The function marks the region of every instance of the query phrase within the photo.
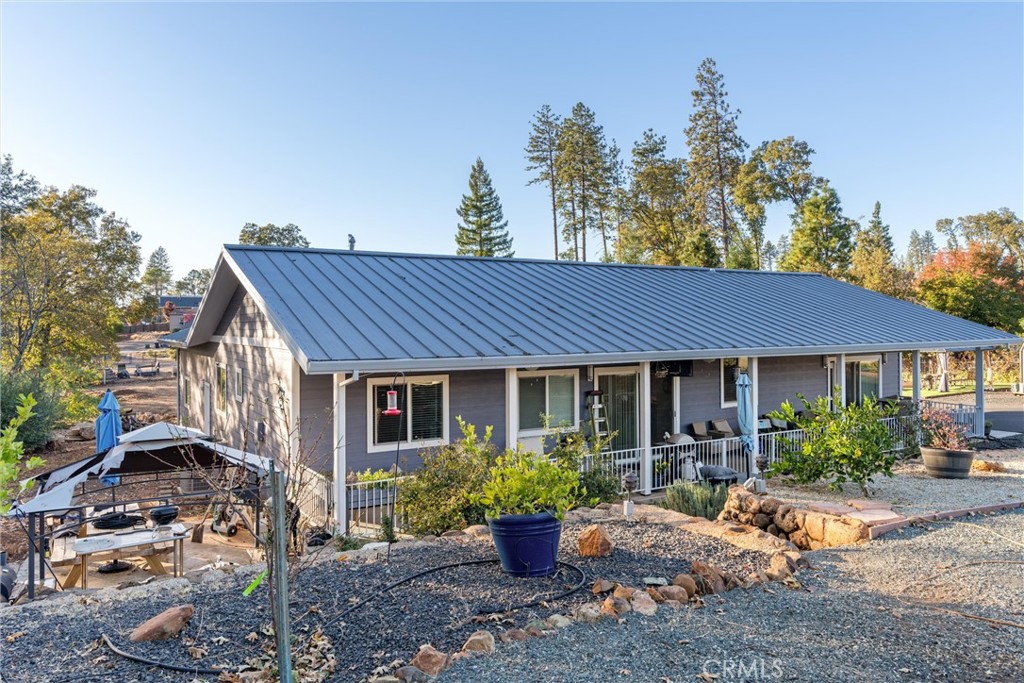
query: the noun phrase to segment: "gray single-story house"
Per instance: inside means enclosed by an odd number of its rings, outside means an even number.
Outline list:
[[[920,351],[973,350],[981,377],[981,351],[1021,342],[1012,335],[819,275],[755,271],[226,245],[218,260],[210,286],[192,325],[172,343],[179,348],[179,414],[181,419],[238,448],[281,459],[302,451],[309,466],[333,477],[335,501],[344,497],[344,478],[350,471],[390,467],[398,451],[407,469],[416,465],[418,450],[458,439],[457,415],[481,428],[492,424],[494,444],[538,448],[544,433],[541,413],[570,428],[589,420],[589,403],[600,401],[612,432],[616,465],[637,465],[644,491],[659,488],[658,450],[666,434],[684,433],[720,418],[737,432],[735,376],[744,371],[752,382],[755,415],[761,415],[798,396],[830,395],[836,386],[842,402],[901,394],[900,353],[913,354],[913,398],[920,398]],[[727,433],[701,443],[706,459],[736,462]],[[397,391],[400,417],[385,415],[390,389]],[[985,409],[980,392],[977,410],[979,432]],[[603,391],[599,400],[586,392]]]

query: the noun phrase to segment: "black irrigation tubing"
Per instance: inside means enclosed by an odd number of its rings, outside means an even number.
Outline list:
[[[464,561],[437,566],[403,578],[374,591],[371,595],[360,600],[344,611],[319,625],[319,629],[325,629],[341,620],[349,614],[362,607],[376,598],[418,578],[441,570],[465,566],[470,566],[500,563],[498,558],[491,559]],[[515,611],[537,605],[543,602],[555,601],[563,599],[571,595],[580,589],[586,581],[586,573],[574,564],[558,560],[556,564],[569,568],[579,573],[580,577],[578,582],[569,589],[550,597],[537,599],[530,602],[506,607],[491,608],[487,607],[479,609],[476,614],[481,615]],[[309,642],[307,638],[299,648],[299,652],[306,647]]]
[[[180,672],[191,673],[195,675],[203,674],[206,675],[218,675],[229,670],[226,669],[216,669],[197,667],[194,666],[190,667],[167,663],[131,654],[116,647],[111,641],[106,634],[101,634],[101,637],[106,646],[114,653],[124,658],[140,663]]]
[[[457,567],[499,563],[499,558],[479,560],[465,561],[437,566],[406,577],[387,585],[364,598],[334,617],[319,626],[323,629],[339,621],[349,614],[365,605],[381,595],[423,576],[439,571]],[[124,658],[143,664],[186,673],[212,675],[224,673],[226,669],[215,669],[196,667],[189,667],[167,663],[131,654],[116,647],[106,634],[100,634],[104,644],[114,653]],[[504,607],[478,609],[477,615],[516,611],[537,605],[543,602],[552,602],[568,597],[580,589],[586,581],[586,574],[582,569],[568,562],[558,561],[557,565],[566,567],[579,573],[580,578],[574,586],[554,596],[534,600],[530,602]],[[299,647],[300,651],[308,645],[308,638]]]

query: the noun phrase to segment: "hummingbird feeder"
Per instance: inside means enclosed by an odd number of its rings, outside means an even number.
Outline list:
[[[393,389],[387,391],[387,407],[383,412],[384,415],[389,416],[400,416],[402,411],[398,407],[398,392]]]

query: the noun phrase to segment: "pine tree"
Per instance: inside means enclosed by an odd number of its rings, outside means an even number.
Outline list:
[[[146,268],[141,279],[142,284],[149,288],[158,299],[169,286],[174,278],[168,255],[164,247],[158,247],[149,257]]]
[[[463,196],[457,212],[462,221],[458,224],[456,238],[457,254],[488,257],[513,257],[512,240],[508,233],[507,223],[504,219],[500,200],[492,185],[490,177],[479,156],[471,169],[469,180],[469,194]]]
[[[855,247],[851,258],[850,281],[858,285],[894,297],[909,299],[912,293],[912,275],[895,263],[892,241],[888,225],[883,222],[880,215],[880,203],[876,201],[869,226],[856,234]]]
[[[649,129],[643,133],[642,139],[633,145],[630,171],[631,177],[628,194],[629,228],[630,238],[637,247],[640,260],[663,265],[683,265],[686,239],[685,179],[684,165],[681,160],[667,157],[667,139]]]
[[[687,193],[696,222],[704,224],[718,243],[722,262],[727,262],[730,244],[739,231],[733,194],[739,170],[744,160],[744,151],[747,146],[736,130],[739,110],[733,111],[727,102],[723,76],[717,71],[715,61],[707,57],[701,64],[696,74],[697,88],[692,93],[695,112],[689,117],[690,124],[685,131],[690,154],[687,166]]]
[[[814,191],[812,195],[803,205],[794,225],[790,246],[781,264],[782,270],[802,272],[815,272],[839,278],[845,277],[849,269],[852,252],[852,240],[855,223],[843,216],[838,194],[826,184],[822,189]]]
[[[598,221],[602,197],[602,188],[609,186],[608,175],[611,169],[607,162],[608,154],[602,127],[597,124],[594,113],[581,102],[574,106],[570,117],[563,122],[557,148],[556,165],[559,193],[559,205],[563,218],[563,237],[570,246],[576,260],[587,260],[587,233],[598,232]]]
[[[559,135],[561,128],[561,118],[552,113],[550,106],[545,104],[534,116],[531,133],[525,151],[527,162],[526,171],[536,171],[536,175],[529,181],[528,185],[543,183],[547,185],[550,195],[554,242],[554,254],[556,261],[559,256],[558,195],[556,161]]]
[[[911,231],[905,261],[905,265],[908,270],[915,275],[921,272],[932,260],[936,251],[934,236],[928,229],[922,235],[915,229]]]
[[[296,247],[308,248],[311,244],[302,234],[298,226],[291,223],[281,226],[270,223],[261,226],[248,221],[243,227],[239,235],[239,244],[247,244],[269,246]]]

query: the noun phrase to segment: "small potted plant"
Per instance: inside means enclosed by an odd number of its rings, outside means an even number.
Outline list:
[[[504,571],[513,576],[537,577],[552,575],[556,569],[558,545],[565,513],[581,496],[578,470],[545,456],[523,451],[508,451],[497,459],[483,487],[483,494],[474,498],[485,507],[488,524]]]
[[[993,423],[989,420],[985,420],[984,425],[984,434],[987,439],[991,436],[991,432],[993,427]]]
[[[928,475],[938,478],[968,478],[975,453],[970,447],[966,428],[956,423],[948,411],[927,407],[921,411],[922,446],[921,453]]]

